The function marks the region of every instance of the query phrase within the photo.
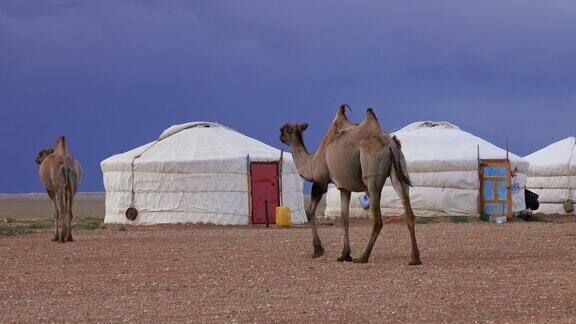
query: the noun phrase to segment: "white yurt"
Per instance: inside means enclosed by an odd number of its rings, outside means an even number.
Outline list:
[[[165,130],[156,141],[144,145],[127,152],[115,155],[101,162],[106,196],[105,223],[144,224],[177,223],[206,223],[228,225],[236,225],[274,223],[275,207],[280,205],[291,207],[293,224],[305,223],[306,217],[303,202],[303,182],[290,155],[220,124],[209,122],[194,122],[173,126]],[[137,209],[137,217],[133,220],[127,219],[126,210],[131,207]]]
[[[563,202],[569,200],[576,201],[576,137],[569,137],[560,141],[554,143],[525,157],[530,164],[528,176],[527,188],[539,195],[540,208],[536,211],[548,214],[561,214],[565,213]]]
[[[410,189],[411,204],[416,216],[423,217],[450,216],[477,216],[483,211],[491,215],[509,215],[525,209],[524,193],[528,164],[525,160],[463,130],[453,124],[446,122],[421,121],[410,124],[394,133],[401,141],[402,149],[407,161],[409,176],[415,186]],[[384,188],[381,201],[381,208],[383,215],[398,216],[403,214],[402,203],[388,180]],[[327,207],[325,213],[326,217],[338,217],[340,213],[340,193],[332,184],[327,192]],[[363,193],[353,193],[350,205],[350,217],[369,216],[369,211],[361,209],[359,198]],[[479,168],[485,171],[482,177]]]

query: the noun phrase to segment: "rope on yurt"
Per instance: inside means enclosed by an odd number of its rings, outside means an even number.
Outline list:
[[[131,190],[130,207],[126,210],[125,215],[129,220],[135,220],[138,215],[138,211],[135,207],[135,193],[134,189],[135,179],[134,172],[135,160],[139,158],[147,151],[159,142],[176,134],[182,131],[192,128],[201,126],[208,127],[212,127],[213,123],[196,123],[198,124],[193,124],[167,136],[163,138],[160,138],[142,152],[138,154],[132,159],[131,164]],[[220,127],[222,125],[214,124]]]
[[[135,177],[134,168],[135,164],[135,160],[139,158],[147,151],[151,148],[157,143],[160,141],[158,140],[157,140],[143,151],[135,156],[134,157],[131,162],[131,190],[130,205],[127,209],[125,213],[126,218],[132,221],[135,220],[138,215],[138,210],[134,207],[135,205],[135,190],[134,192]]]

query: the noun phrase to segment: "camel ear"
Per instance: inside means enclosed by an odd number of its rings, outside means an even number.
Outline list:
[[[299,126],[299,127],[301,131],[305,131],[308,127],[308,123],[304,123]]]

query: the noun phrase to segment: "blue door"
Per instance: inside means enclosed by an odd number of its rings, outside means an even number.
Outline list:
[[[482,212],[491,216],[502,216],[511,217],[511,202],[510,179],[510,168],[508,162],[483,162],[481,164],[481,203]]]

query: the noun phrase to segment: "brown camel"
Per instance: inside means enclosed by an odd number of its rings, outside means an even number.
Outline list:
[[[68,241],[73,241],[72,232],[72,222],[73,216],[72,212],[73,200],[83,173],[80,165],[76,159],[68,153],[67,143],[65,137],[58,137],[56,145],[56,149],[45,149],[39,152],[36,158],[36,162],[40,165],[39,174],[41,182],[43,183],[54,207],[55,231],[52,241],[58,241],[61,243]]]
[[[308,124],[287,123],[281,129],[280,140],[284,143],[290,145],[295,162],[301,176],[312,183],[311,203],[307,211],[307,215],[312,227],[314,251],[313,258],[321,256],[324,252],[318,233],[315,218],[315,211],[323,195],[327,190],[329,182],[335,184],[341,194],[341,221],[344,232],[344,244],[342,254],[338,261],[353,261],[357,263],[367,263],[374,244],[383,226],[380,204],[382,190],[386,180],[390,175],[392,184],[402,201],[405,211],[405,219],[410,233],[412,249],[410,265],[419,265],[421,262],[414,229],[414,214],[410,205],[409,190],[411,184],[408,174],[405,160],[398,140],[383,131],[372,109],[367,109],[365,119],[358,125],[353,124],[346,118],[344,106],[341,106],[315,154],[308,153],[301,134],[307,129]],[[372,233],[364,253],[358,258],[352,259],[349,241],[349,207],[351,192],[366,192],[370,198],[370,207],[372,215]]]

